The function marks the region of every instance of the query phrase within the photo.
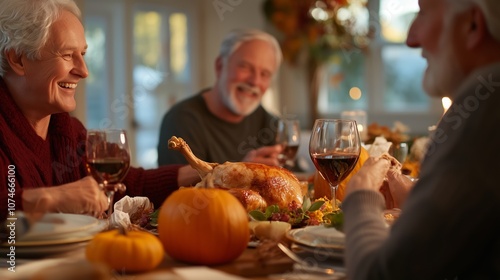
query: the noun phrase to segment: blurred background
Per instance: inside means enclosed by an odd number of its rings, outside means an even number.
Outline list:
[[[264,107],[278,115],[293,115],[299,118],[303,131],[310,130],[314,119],[321,117],[339,117],[343,110],[361,110],[367,113],[367,122],[392,127],[396,121],[407,126],[411,135],[427,135],[429,127],[436,124],[443,113],[442,101],[428,98],[422,90],[421,82],[426,63],[420,56],[420,49],[410,49],[404,45],[408,28],[418,9],[418,0],[193,0],[76,0],[82,11],[89,48],[86,57],[90,75],[78,89],[78,109],[73,114],[84,122],[88,128],[105,128],[114,127],[127,129],[131,145],[133,164],[148,168],[157,167],[157,144],[161,119],[167,110],[175,103],[196,93],[203,88],[212,86],[215,77],[214,66],[220,43],[226,33],[235,28],[258,28],[273,34],[281,43],[285,58],[273,85],[264,98]]]

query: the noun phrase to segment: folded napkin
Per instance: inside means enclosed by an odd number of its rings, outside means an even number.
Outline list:
[[[126,196],[121,199],[115,203],[114,207],[114,211],[111,217],[110,222],[112,227],[117,227],[121,226],[125,228],[131,227],[133,223],[133,218],[130,216],[142,215],[143,212],[153,211],[154,207],[147,197],[132,197]]]
[[[392,144],[392,142],[387,141],[385,137],[382,136],[376,137],[372,145],[365,145],[365,147],[371,157],[377,157],[389,151],[390,148]]]

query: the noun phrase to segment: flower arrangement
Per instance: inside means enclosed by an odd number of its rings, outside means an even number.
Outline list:
[[[264,212],[257,210],[252,210],[249,214],[254,220],[263,221],[281,221],[290,223],[293,228],[315,225],[321,225],[332,226],[341,229],[342,227],[343,218],[342,213],[339,208],[335,209],[334,210],[330,199],[324,198],[320,198],[313,201],[308,197],[304,197],[302,207],[294,201],[291,202],[286,209],[281,209],[276,205],[268,206]],[[336,205],[340,205],[338,201]]]
[[[295,62],[299,54],[304,47],[308,48],[312,58],[319,62],[323,62],[338,50],[342,51],[366,48],[374,32],[368,26],[368,17],[367,0],[266,0],[263,7],[266,18],[281,34],[281,43],[284,59],[290,62]]]

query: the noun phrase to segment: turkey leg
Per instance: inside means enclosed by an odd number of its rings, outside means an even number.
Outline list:
[[[179,151],[182,153],[192,168],[194,168],[199,174],[201,178],[204,178],[207,174],[212,172],[213,168],[219,164],[217,163],[208,163],[196,157],[192,152],[188,144],[180,137],[172,136],[168,142],[168,148]]]

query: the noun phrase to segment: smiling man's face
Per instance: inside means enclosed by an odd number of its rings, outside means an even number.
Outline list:
[[[23,56],[24,81],[26,82],[26,95],[23,97],[25,106],[24,110],[36,110],[43,114],[50,114],[62,112],[70,112],[76,108],[75,94],[77,83],[88,76],[88,71],[83,57],[87,49],[87,45],[84,32],[84,28],[78,18],[69,12],[64,11],[58,19],[51,26],[49,39],[41,51],[41,58],[33,60]]]
[[[267,42],[260,40],[252,40],[242,43],[239,47],[229,58],[226,64],[222,67],[219,79],[219,89],[222,93],[225,105],[235,114],[245,116],[251,114],[260,104],[262,97],[269,87],[271,83],[273,75],[277,69],[275,52],[272,46]]]

